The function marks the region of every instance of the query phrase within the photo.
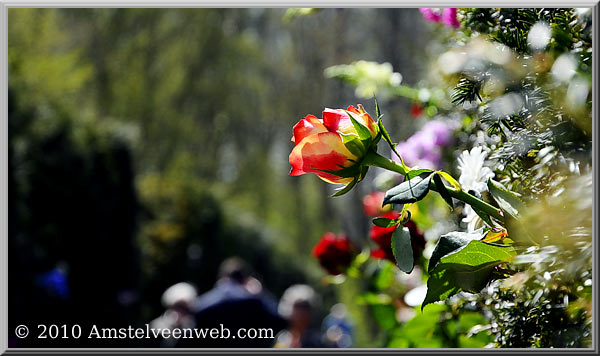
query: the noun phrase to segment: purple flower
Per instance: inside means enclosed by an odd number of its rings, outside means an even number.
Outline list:
[[[406,164],[410,166],[417,166],[421,168],[437,169],[441,166],[442,154],[441,148],[450,143],[452,136],[452,130],[449,125],[442,121],[429,121],[422,129],[414,134],[407,140],[398,144],[396,148]],[[398,157],[393,155],[394,160],[399,161]]]
[[[422,130],[430,135],[428,136],[434,139],[435,145],[439,146],[443,146],[448,144],[452,137],[452,130],[445,122],[433,120],[426,123]]]
[[[443,23],[445,26],[450,27],[459,28],[460,24],[457,18],[457,8],[445,8],[441,9],[437,8],[419,8],[419,10],[423,15],[426,20],[438,23]]]

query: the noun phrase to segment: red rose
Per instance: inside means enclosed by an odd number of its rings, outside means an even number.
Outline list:
[[[351,263],[355,254],[355,248],[345,235],[335,235],[334,233],[328,232],[323,235],[318,243],[314,247],[312,251],[313,256],[319,260],[320,265],[332,275],[340,275]]]
[[[394,263],[396,263],[391,247],[388,249],[379,248],[371,251],[371,257],[378,259],[386,259]]]
[[[289,156],[289,163],[293,166],[289,175],[296,176],[308,173],[314,173],[320,178],[327,182],[335,184],[344,184],[353,181],[352,177],[340,177],[323,171],[330,171],[353,166],[362,158],[355,155],[345,145],[341,136],[350,137],[359,135],[346,111],[340,109],[324,109],[322,120],[312,115],[308,115],[294,126],[292,141],[296,144]],[[349,105],[347,111],[352,114],[354,119],[370,131],[372,138],[376,137],[379,131],[376,123],[360,104],[358,109]]]
[[[375,258],[387,259],[395,263],[395,259],[393,253],[391,245],[392,235],[395,230],[399,225],[396,225],[391,227],[385,228],[373,225],[370,231],[370,237],[380,248],[371,252],[371,256]],[[415,223],[411,219],[403,225],[409,229],[411,237],[411,242],[413,249],[413,255],[416,261],[425,245],[425,240],[423,234],[418,229]],[[392,211],[385,214],[381,217],[391,219],[396,219],[400,217],[400,212]]]

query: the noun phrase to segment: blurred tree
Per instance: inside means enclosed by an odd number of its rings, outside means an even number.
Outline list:
[[[43,118],[29,108],[21,108],[11,92],[9,119],[12,128],[28,124],[28,128],[11,130],[11,141],[19,150],[13,150],[10,159],[14,174],[9,189],[13,198],[11,220],[16,223],[10,234],[11,260],[11,303],[14,307],[10,322],[17,325],[26,321],[49,324],[64,322],[76,322],[83,326],[104,322],[122,326],[138,316],[131,304],[132,300],[122,300],[125,295],[134,295],[137,288],[137,254],[134,246],[135,220],[137,213],[137,201],[133,183],[133,173],[129,148],[103,128],[73,120],[69,117],[55,113]],[[66,275],[65,293],[53,297],[52,290],[45,289],[44,274],[57,268]]]
[[[142,323],[160,314],[159,294],[170,284],[186,278],[205,290],[212,285],[219,260],[238,253],[252,263],[268,289],[279,295],[292,282],[318,283],[321,271],[308,252],[325,230],[347,232],[355,241],[365,243],[368,226],[360,208],[358,192],[336,200],[327,199],[330,187],[314,178],[296,179],[287,177],[290,128],[301,116],[320,113],[325,105],[345,106],[356,102],[352,89],[323,77],[323,68],[360,59],[389,60],[401,72],[419,69],[412,54],[397,49],[415,39],[417,18],[391,9],[328,9],[285,23],[281,21],[285,9],[15,9],[9,9],[9,65],[11,92],[15,93],[10,115],[11,195],[11,250],[17,255],[14,268],[37,273],[54,267],[59,260],[75,266],[94,264],[94,269],[69,267],[70,283],[101,283],[102,291],[73,290],[72,298],[88,299],[90,293],[111,299],[129,284],[108,281],[109,276],[137,281],[120,298],[138,303],[130,320]],[[352,291],[324,292],[327,307],[339,299],[352,300]],[[358,345],[375,346],[369,333],[359,333]],[[98,317],[112,311],[95,306]],[[33,274],[16,283],[32,283]],[[35,299],[23,299],[18,311]],[[391,37],[384,34],[408,28]],[[29,258],[39,261],[26,268]],[[407,102],[398,103],[408,112]]]

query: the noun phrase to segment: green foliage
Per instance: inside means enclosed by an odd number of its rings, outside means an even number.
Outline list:
[[[392,335],[392,341],[386,346],[396,348],[420,347],[427,348],[439,348],[444,346],[443,342],[436,334],[436,325],[439,325],[443,314],[447,308],[443,305],[437,305],[428,308],[412,319],[395,330]]]
[[[455,88],[453,93],[451,99],[454,104],[462,104],[466,102],[472,102],[478,99],[482,101],[481,97],[479,93],[483,84],[483,80],[474,80],[467,77],[462,77]]]
[[[329,78],[338,78],[356,86],[355,95],[360,98],[369,98],[376,94],[383,97],[388,97],[395,89],[399,87],[402,77],[400,73],[394,72],[390,63],[386,63],[380,64],[375,62],[360,60],[347,65],[337,65],[326,68],[324,72],[325,76]]]
[[[379,227],[387,228],[392,227],[398,224],[400,220],[396,219],[380,218],[376,218],[372,220],[372,222],[373,224]]]
[[[396,228],[392,236],[392,250],[398,267],[404,272],[409,273],[413,270],[415,261],[414,262],[413,251],[410,232],[407,227],[403,226]]]
[[[433,269],[437,264],[441,258],[465,246],[470,242],[474,240],[481,240],[483,236],[483,230],[481,229],[472,233],[462,232],[451,232],[441,236],[429,260],[428,267],[428,272],[431,273]]]
[[[488,283],[493,272],[498,265],[512,260],[516,254],[515,250],[509,246],[495,245],[476,240],[475,239],[462,248],[441,258],[439,262],[434,267],[427,282],[427,294],[421,308],[436,301],[445,299],[463,290],[468,292],[477,293]]]
[[[502,184],[489,179],[487,183],[488,188],[490,193],[494,199],[505,214],[507,214],[516,219],[520,217],[518,212],[523,208],[523,204],[521,200],[512,192],[506,189]]]
[[[446,203],[453,209],[454,207],[453,201],[451,196],[441,178],[439,174],[435,173],[432,178],[436,188]]]
[[[359,179],[357,178],[355,178],[349,183],[341,189],[337,191],[332,195],[331,196],[331,197],[335,197],[343,195],[351,191],[354,186],[358,183]]]
[[[282,17],[282,21],[287,22],[289,22],[299,17],[309,16],[316,13],[322,9],[314,8],[288,8]]]
[[[460,308],[476,308],[482,312],[490,315],[489,323],[478,330],[487,330],[494,335],[494,345],[500,347],[523,348],[537,347],[550,348],[579,347],[590,347],[591,343],[591,278],[591,252],[580,253],[572,249],[560,249],[555,246],[546,246],[539,248],[533,248],[515,258],[515,263],[520,269],[508,279],[492,283],[482,295],[475,295],[462,299]]]
[[[492,337],[488,334],[484,333],[479,333],[475,335],[470,335],[469,331],[486,323],[486,318],[479,313],[471,311],[458,311],[450,309],[447,305],[439,304],[433,304],[421,312],[420,310],[415,310],[416,315],[412,319],[393,330],[391,334],[390,340],[386,346],[392,348],[455,348],[459,347],[464,348],[481,348],[493,341]]]
[[[407,180],[399,185],[387,191],[384,198],[383,204],[403,204],[416,202],[424,198],[429,191],[429,187],[433,174],[430,172],[424,172],[412,178],[407,178]]]
[[[414,178],[423,174],[430,173],[434,172],[430,169],[424,168],[422,169],[415,169],[411,170],[407,173],[406,178],[409,180]]]
[[[493,27],[495,23],[494,13],[495,9],[491,8],[468,8],[466,9],[462,9],[463,18],[462,23],[462,27],[466,30],[476,31],[480,33],[489,33]]]
[[[582,29],[577,23],[577,18],[573,9],[567,8],[492,8],[488,9],[462,9],[465,29],[491,35],[491,39],[514,49],[521,53],[529,53],[527,36],[532,26],[539,22],[551,23],[553,39],[549,46],[558,52],[562,52],[572,49],[572,45],[581,37]]]
[[[36,9],[15,8],[9,10],[8,30],[10,34],[8,42],[8,63],[10,75],[10,85],[13,90],[28,94],[19,96],[18,100],[31,107],[39,105],[62,105],[74,109],[85,102],[75,100],[77,94],[87,86],[93,75],[93,68],[90,60],[86,58],[82,48],[72,46],[68,35],[60,25],[61,17],[60,12]],[[40,60],[40,54],[43,54],[43,60]]]

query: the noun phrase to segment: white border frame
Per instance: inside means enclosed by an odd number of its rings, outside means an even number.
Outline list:
[[[562,349],[404,349],[303,349],[299,350],[265,349],[196,349],[104,348],[100,349],[90,348],[30,348],[8,349],[8,183],[7,179],[8,157],[8,16],[8,8],[30,8],[34,7],[51,8],[216,8],[256,7],[263,8],[315,7],[324,8],[388,8],[441,7],[592,7],[593,49],[597,48],[598,30],[597,24],[599,12],[599,1],[577,1],[569,2],[530,0],[525,2],[516,0],[502,1],[501,6],[487,1],[433,1],[421,2],[375,1],[366,5],[356,0],[318,2],[318,1],[297,2],[283,1],[186,1],[164,2],[135,0],[123,1],[88,2],[79,0],[61,1],[42,0],[34,1],[0,1],[0,148],[0,197],[1,201],[0,230],[0,284],[2,293],[0,293],[0,354],[116,354],[191,354],[233,354],[296,353],[300,354],[331,353],[371,354],[375,352],[388,353],[423,353],[428,354],[442,352],[452,354],[499,352],[513,354],[528,352],[580,354],[597,354],[597,301],[598,285],[594,282],[592,337],[592,348]],[[597,198],[597,176],[598,164],[597,145],[593,139],[598,137],[598,93],[597,88],[598,58],[594,55],[592,71],[593,84],[592,125],[593,131],[592,148],[594,177],[593,182],[593,195]],[[595,240],[598,234],[597,222],[594,220],[592,242],[593,250],[593,272],[597,271],[597,251],[598,245]],[[595,199],[591,215],[596,216],[598,199]]]

